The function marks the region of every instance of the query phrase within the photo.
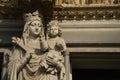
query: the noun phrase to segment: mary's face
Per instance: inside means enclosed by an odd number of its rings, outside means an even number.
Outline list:
[[[29,28],[31,37],[32,36],[38,36],[41,32],[41,30],[43,26],[41,22],[36,20],[37,21],[33,21],[30,25]]]

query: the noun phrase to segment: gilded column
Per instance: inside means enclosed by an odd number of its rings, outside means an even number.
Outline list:
[[[60,5],[62,4],[62,0],[56,0],[55,3],[56,7],[58,5]]]
[[[86,4],[86,0],[82,0],[82,5],[85,5]]]

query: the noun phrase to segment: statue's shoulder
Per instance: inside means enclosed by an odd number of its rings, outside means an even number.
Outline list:
[[[64,38],[61,37],[57,37],[57,41],[65,41]]]

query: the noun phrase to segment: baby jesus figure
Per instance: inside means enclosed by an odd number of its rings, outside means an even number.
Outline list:
[[[59,26],[58,27],[58,22],[56,21],[51,21],[49,24],[48,31],[47,29],[48,33],[48,37],[49,37],[47,41],[48,45],[48,52],[46,53],[46,57],[44,62],[43,64],[45,65],[44,66],[46,69],[46,71],[52,74],[59,74],[60,76],[60,80],[64,80],[65,78],[65,71],[64,62],[64,58],[62,53],[66,51],[66,46],[65,42],[63,38],[61,38],[61,30]],[[49,61],[53,60],[55,63],[54,65]],[[46,63],[48,64],[45,64],[44,63]]]

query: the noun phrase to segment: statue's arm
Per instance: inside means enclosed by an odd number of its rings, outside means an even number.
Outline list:
[[[58,42],[57,42],[56,46],[59,51],[64,52],[67,50],[66,44],[64,39],[60,38],[58,38]]]
[[[42,38],[40,41],[41,49],[42,51],[46,51],[48,48],[48,44],[46,40],[44,39],[46,38]]]
[[[66,51],[67,49],[66,43],[64,39],[62,39],[62,43],[63,49],[62,51]]]

